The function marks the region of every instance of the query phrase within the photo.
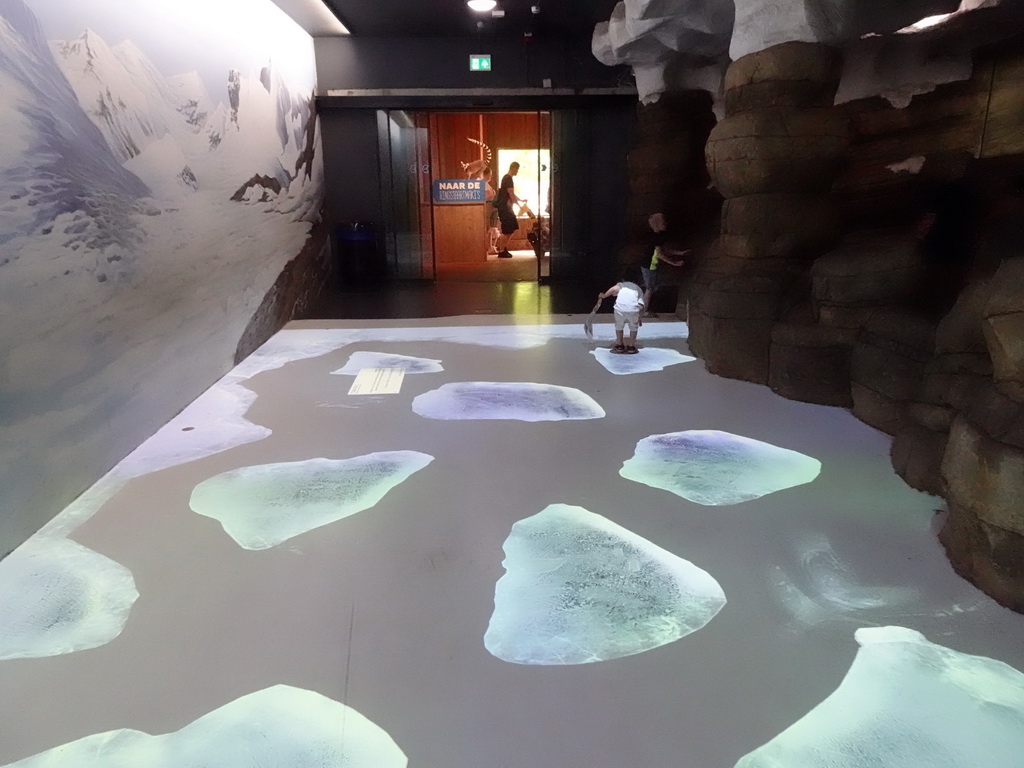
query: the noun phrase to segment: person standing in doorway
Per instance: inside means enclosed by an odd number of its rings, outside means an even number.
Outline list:
[[[506,175],[502,178],[494,204],[498,214],[501,233],[496,244],[499,258],[511,258],[512,254],[507,249],[511,235],[519,228],[514,206],[522,202],[515,193],[514,184],[514,178],[518,173],[520,166],[519,162],[512,162]]]
[[[690,254],[689,250],[682,251],[670,248],[665,244],[668,236],[667,223],[663,213],[658,212],[651,215],[648,220],[649,226],[652,231],[649,242],[651,250],[651,258],[648,266],[641,266],[644,288],[643,302],[649,318],[655,316],[651,309],[651,299],[660,282],[658,270],[659,262],[663,261],[677,267],[683,267],[684,261],[680,257]]]
[[[494,203],[497,196],[497,191],[493,184],[493,170],[488,166],[483,169],[482,176],[485,183],[485,193],[486,227],[488,235],[488,246],[487,255],[497,255],[496,241],[500,235],[498,211]]]

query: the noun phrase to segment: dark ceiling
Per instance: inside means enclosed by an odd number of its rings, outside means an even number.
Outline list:
[[[609,19],[617,0],[499,0],[497,8],[505,11],[505,18],[493,18],[490,13],[477,13],[470,10],[463,0],[325,0],[354,36],[393,37],[466,37],[479,35],[487,37],[520,37],[529,31],[536,37],[555,37],[573,39],[590,38],[596,23]],[[532,13],[531,6],[539,7],[539,14]],[[476,26],[479,21],[483,22],[483,28]]]

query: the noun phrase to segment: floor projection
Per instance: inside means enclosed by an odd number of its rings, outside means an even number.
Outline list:
[[[850,566],[837,555],[827,537],[821,534],[808,534],[795,539],[792,545],[796,561],[793,566],[773,565],[770,570],[769,581],[773,588],[774,596],[796,625],[806,627],[846,618],[851,621],[883,611],[894,614],[920,598],[918,591],[908,587],[878,584],[857,575]]]
[[[720,431],[701,430],[654,435],[642,440],[637,444],[634,457],[626,461],[620,471],[623,477],[677,494],[685,499],[704,505],[730,505],[753,500],[780,490],[811,482],[818,476],[821,466],[820,461],[798,453],[745,437]]]
[[[693,356],[682,354],[675,350],[650,347],[643,347],[638,355],[624,355],[612,353],[609,348],[601,347],[591,351],[597,361],[608,371],[617,375],[625,375],[660,371],[672,365],[689,362],[696,360]]]
[[[208,714],[176,732],[158,736],[131,730],[114,731],[87,737],[12,764],[5,768],[52,768],[59,765],[80,768],[110,768],[115,765],[151,768],[241,768],[246,765],[264,768],[334,768],[405,768],[408,763],[405,755],[386,732],[355,710],[313,692],[283,685],[278,685],[243,697]]]
[[[593,663],[640,653],[675,641],[704,627],[726,604],[726,596],[712,576],[695,565],[664,550],[608,520],[581,507],[554,503],[538,514],[516,523],[504,545],[506,574],[498,581],[495,591],[495,608],[483,641],[489,652],[500,659],[519,664],[560,665]]]
[[[594,419],[603,418],[606,413],[592,398],[577,389],[545,384],[522,382],[466,382],[446,384],[439,389],[417,396],[413,402],[413,411],[427,418],[445,420],[498,420],[505,419],[531,422]]]
[[[846,677],[831,696],[776,738],[739,761],[735,768],[820,768],[873,768],[880,766],[907,768],[1020,768],[1024,759],[1024,674],[1007,665],[987,658],[964,654],[929,642],[921,633],[899,626],[858,629],[856,639],[861,646]]]
[[[254,550],[269,548],[298,535],[370,508],[380,501],[387,492],[433,461],[433,457],[414,451],[392,451],[376,453],[345,460],[313,459],[304,461],[245,467],[218,475],[199,484],[192,492],[189,506],[197,513],[220,521],[226,532],[244,548]]]
[[[119,635],[138,596],[132,575],[126,568],[99,554],[68,540],[37,540],[22,546],[0,563],[0,660],[54,656],[101,646]]]
[[[408,356],[373,352],[357,351],[352,354],[345,366],[331,373],[342,375],[357,375],[362,369],[379,369],[383,368],[402,369],[407,374],[417,374],[436,373],[444,371],[441,361]]]
[[[289,324],[147,440],[0,566],[0,765],[22,768],[336,768],[539,768],[779,768],[1022,768],[1020,670],[1024,670],[1024,617],[1003,609],[954,573],[935,535],[944,518],[940,499],[911,490],[891,471],[890,439],[841,410],[785,400],[766,387],[711,376],[688,352],[684,323],[644,322],[639,355],[612,355],[610,313],[585,337],[582,315],[533,322],[522,316],[390,321],[305,321]],[[403,374],[398,391],[351,394],[359,375],[385,369]]]

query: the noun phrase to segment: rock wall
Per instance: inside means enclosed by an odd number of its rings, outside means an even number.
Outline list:
[[[705,153],[711,178],[724,197],[720,236],[696,276],[690,295],[690,346],[713,373],[765,384],[788,398],[850,408],[861,420],[893,436],[893,468],[914,488],[945,497],[949,511],[941,535],[955,569],[1005,605],[1024,612],[1024,280],[1024,56],[1010,46],[988,48],[976,55],[970,80],[941,86],[900,109],[880,97],[832,105],[842,65],[836,51],[820,44],[789,42],[737,59],[726,73],[725,119],[712,130]],[[922,258],[920,223],[928,190],[953,180],[963,184],[974,214],[965,247],[969,269],[958,275],[951,306],[936,303],[935,272]]]
[[[247,357],[292,319],[303,317],[332,279],[337,277],[335,264],[331,257],[327,226],[321,223],[315,227],[302,251],[287,264],[251,318],[237,346],[234,359],[236,365]]]
[[[772,379],[791,396],[805,399],[801,390],[809,383],[801,369],[799,349],[806,344],[817,350],[834,345],[806,323],[807,316],[799,306],[810,261],[835,241],[841,224],[830,190],[849,141],[845,115],[831,106],[841,74],[841,60],[836,50],[816,43],[790,42],[737,59],[727,71],[725,82],[725,118],[712,130],[706,149],[707,164],[714,185],[725,198],[719,240],[700,270],[689,311],[691,345],[712,373],[768,384],[773,326],[782,319],[789,325],[779,343],[788,347],[788,369]]]

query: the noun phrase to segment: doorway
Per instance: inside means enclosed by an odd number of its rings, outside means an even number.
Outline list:
[[[539,111],[507,112],[453,112],[388,110],[377,113],[382,162],[382,199],[385,203],[387,261],[398,279],[488,282],[546,282],[551,276],[551,254],[559,234],[551,113]],[[492,201],[514,162],[519,168],[510,180],[519,203],[511,206],[515,230],[502,239],[498,213]]]

